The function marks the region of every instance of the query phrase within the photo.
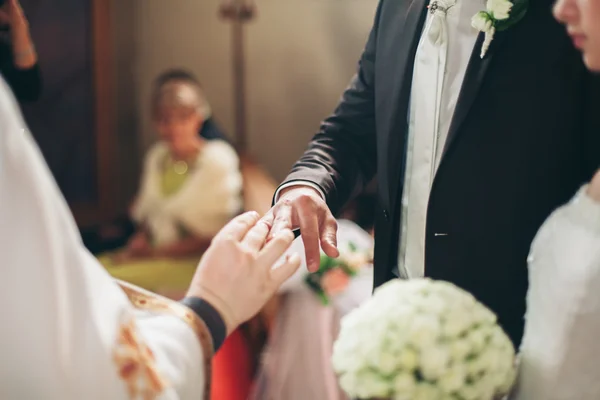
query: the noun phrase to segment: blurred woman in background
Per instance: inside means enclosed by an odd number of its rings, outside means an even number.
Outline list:
[[[136,225],[136,230],[125,247],[115,252],[100,256],[100,260],[114,277],[130,282],[152,291],[174,296],[188,285],[201,255],[217,232],[235,215],[242,209],[242,181],[237,154],[231,146],[222,140],[205,141],[198,133],[205,120],[210,116],[210,107],[199,84],[194,80],[179,78],[164,79],[168,72],[156,80],[151,102],[154,125],[160,136],[160,140],[146,152],[139,191],[129,214]]]

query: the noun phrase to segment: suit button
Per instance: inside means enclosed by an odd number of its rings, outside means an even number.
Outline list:
[[[387,221],[389,221],[389,215],[387,210],[385,209],[384,208],[383,213],[384,219]]]

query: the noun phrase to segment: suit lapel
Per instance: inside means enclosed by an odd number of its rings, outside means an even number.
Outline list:
[[[458,137],[460,129],[466,118],[478,94],[494,56],[501,43],[506,38],[506,31],[497,32],[484,58],[480,57],[481,48],[484,40],[484,34],[480,33],[477,40],[470,59],[450,127],[444,148],[441,163],[443,163],[445,156]]]
[[[412,0],[406,11],[397,13],[405,20],[399,18],[393,23],[394,28],[390,32],[388,45],[383,53],[388,61],[380,76],[392,77],[387,88],[383,87],[382,91],[393,90],[392,101],[387,101],[389,96],[380,96],[384,100],[381,104],[377,104],[377,109],[389,117],[387,133],[389,136],[383,142],[386,147],[380,149],[388,158],[388,167],[387,176],[389,180],[385,186],[389,188],[388,197],[390,202],[389,207],[395,207],[403,170],[407,129],[407,112],[410,99],[410,94],[415,55],[421,35],[426,15],[428,0]]]

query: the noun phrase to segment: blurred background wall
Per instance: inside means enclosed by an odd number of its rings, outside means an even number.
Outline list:
[[[246,27],[245,50],[247,65],[247,95],[248,141],[249,149],[277,180],[283,179],[291,165],[304,149],[308,141],[317,130],[320,120],[332,110],[352,75],[371,26],[377,0],[257,0],[258,15]],[[234,124],[233,93],[231,69],[230,23],[218,19],[219,0],[134,0],[134,10],[120,10],[122,2],[118,3],[117,14],[133,12],[134,38],[133,43],[127,40],[121,46],[133,46],[133,52],[123,48],[120,55],[132,58],[137,106],[134,107],[140,134],[140,146],[147,146],[153,138],[147,106],[151,81],[161,71],[172,66],[186,66],[199,76],[212,103],[215,116],[229,135],[233,137]],[[119,70],[129,63],[119,62]],[[127,24],[120,15],[119,25]],[[127,30],[121,26],[117,31]]]
[[[220,0],[80,0],[77,15],[71,16],[68,0],[56,3],[52,0],[21,0],[32,21],[32,33],[39,48],[41,66],[49,84],[41,99],[30,111],[30,125],[68,201],[96,199],[103,203],[74,214],[87,216],[80,221],[104,219],[125,212],[137,188],[142,154],[155,139],[148,107],[152,81],[160,72],[173,67],[183,67],[195,73],[202,82],[213,108],[215,118],[232,140],[236,142],[231,22],[221,19],[218,12]],[[243,44],[246,68],[247,150],[278,181],[284,178],[291,165],[303,151],[322,120],[331,112],[352,75],[371,26],[377,0],[256,0],[257,14],[253,20],[245,24]],[[87,97],[75,96],[64,82],[74,82],[75,87],[102,86],[101,93],[87,90]],[[73,114],[88,117],[75,127]],[[57,15],[49,19],[49,11]],[[94,180],[96,172],[103,176]]]

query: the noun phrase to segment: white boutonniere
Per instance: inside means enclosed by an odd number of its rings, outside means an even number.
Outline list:
[[[482,45],[480,57],[484,58],[497,31],[502,31],[507,29],[521,20],[524,16],[527,10],[528,0],[517,0],[513,1],[505,0],[488,0],[486,6],[486,10],[478,13],[472,18],[472,26],[476,29],[485,34],[484,42]]]

